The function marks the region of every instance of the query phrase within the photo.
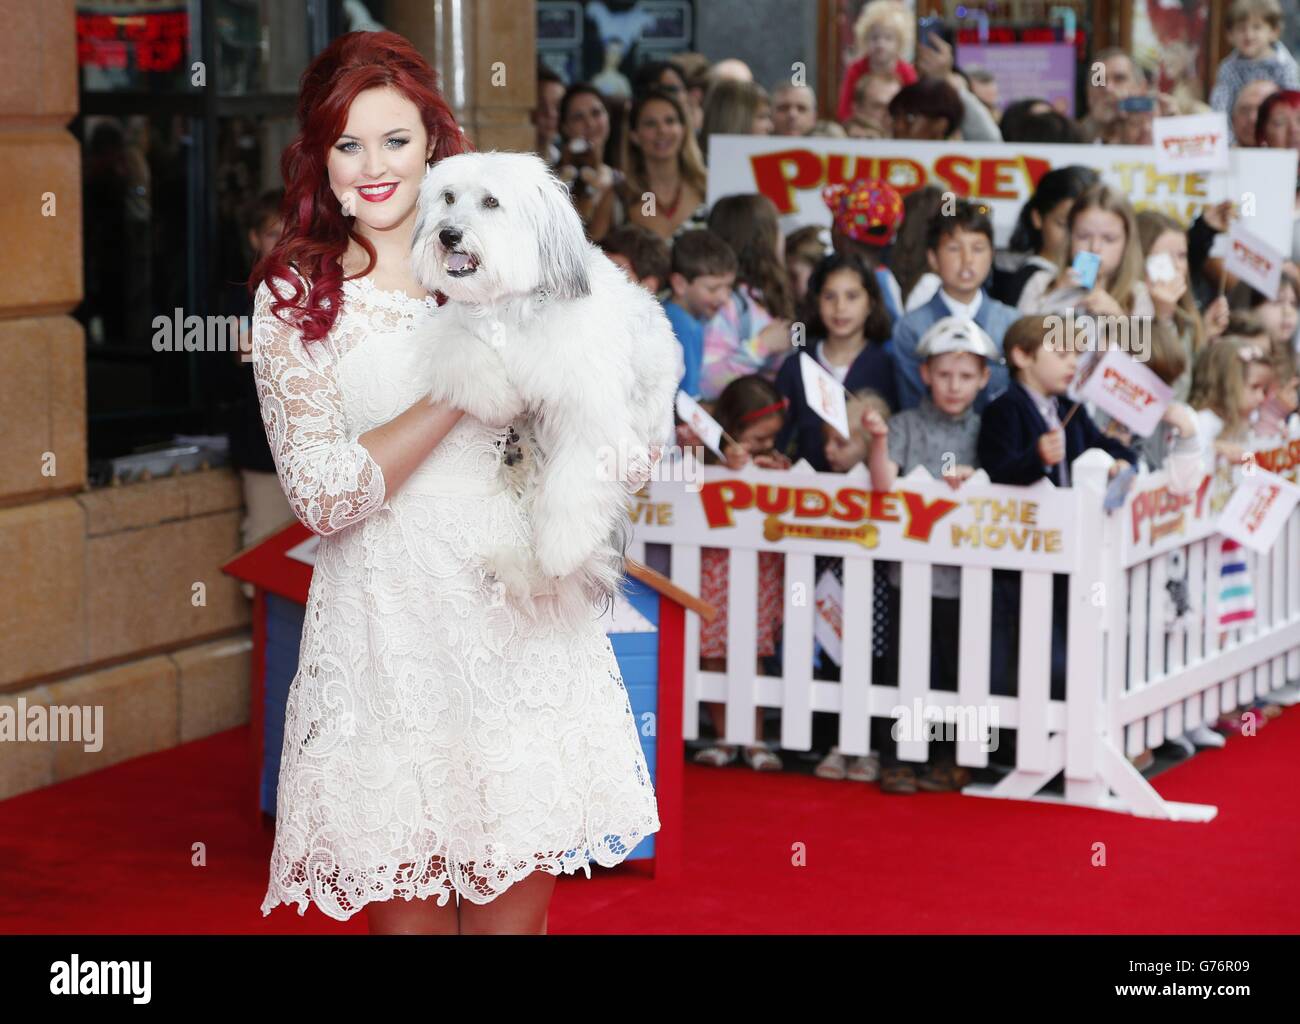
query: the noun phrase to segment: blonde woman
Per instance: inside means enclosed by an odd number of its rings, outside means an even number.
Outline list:
[[[1108,185],[1098,184],[1085,191],[1071,206],[1066,225],[1068,241],[1055,273],[1045,270],[1031,277],[1022,291],[1018,307],[1023,314],[1055,313],[1070,308],[1096,316],[1154,316],[1155,308],[1144,278],[1144,269],[1135,213],[1126,198]],[[1084,288],[1072,265],[1075,258],[1085,252],[1095,254],[1100,261],[1092,288]]]
[[[773,133],[770,97],[762,87],[752,82],[723,79],[714,82],[705,95],[701,135],[703,142],[705,160],[708,156],[709,139],[715,134],[764,135]]]

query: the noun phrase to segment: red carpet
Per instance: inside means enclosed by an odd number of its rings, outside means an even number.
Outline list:
[[[1155,786],[1167,799],[1218,804],[1220,814],[1209,824],[1166,823],[1067,807],[946,795],[885,796],[872,784],[824,781],[802,773],[760,774],[742,768],[686,768],[687,870],[679,884],[655,883],[638,864],[560,879],[550,913],[551,933],[1294,933],[1300,930],[1300,895],[1292,877],[1300,856],[1300,788],[1293,784],[1300,739],[1300,711],[1290,710],[1249,738],[1236,738],[1158,776]],[[0,803],[0,933],[364,933],[364,914],[343,925],[310,908],[303,918],[290,906],[261,917],[271,837],[252,811],[247,729],[239,729]],[[1096,843],[1105,844],[1106,867],[1090,866]],[[192,866],[195,843],[205,846],[206,866]]]

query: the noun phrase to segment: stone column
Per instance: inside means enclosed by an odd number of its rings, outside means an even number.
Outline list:
[[[442,90],[463,128],[478,149],[528,150],[534,136],[528,117],[535,102],[536,34],[536,12],[533,0],[393,0],[387,6],[386,27],[409,38],[437,70]]]

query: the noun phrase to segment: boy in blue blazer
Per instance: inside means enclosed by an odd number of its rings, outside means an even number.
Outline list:
[[[955,316],[973,320],[1001,349],[1004,333],[1019,316],[1017,310],[988,296],[981,289],[992,268],[994,254],[993,231],[986,208],[963,200],[954,201],[952,213],[936,215],[929,228],[926,258],[942,284],[930,302],[897,321],[892,340],[899,409],[916,408],[928,393],[920,375],[921,360],[916,353],[919,341],[929,328],[944,317]],[[994,363],[988,384],[974,403],[977,412],[1006,389],[1008,378],[1006,367]]]
[[[1075,409],[1066,396],[1077,367],[1077,355],[1068,337],[1058,347],[1049,340],[1062,334],[1050,316],[1031,316],[1018,319],[1005,334],[1003,346],[1013,379],[1004,393],[988,404],[981,417],[977,448],[979,463],[995,484],[1030,485],[1047,476],[1057,486],[1069,486],[1070,463],[1089,448],[1102,448],[1118,461],[1111,467],[1112,476],[1126,464],[1136,464],[1133,449],[1101,433],[1082,406]],[[996,695],[1017,694],[1020,608],[1020,572],[995,569],[993,576],[993,621],[996,625],[991,647],[990,692]],[[1068,575],[1054,574],[1050,698],[1064,700],[1068,625]],[[1015,763],[1014,735],[1000,742],[994,759],[1006,765]]]

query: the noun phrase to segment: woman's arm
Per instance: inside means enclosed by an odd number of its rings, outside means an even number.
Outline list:
[[[327,536],[360,521],[382,506],[396,492],[460,418],[462,411],[421,401],[393,419],[353,440],[347,436],[340,392],[324,344],[303,345],[298,331],[271,313],[272,293],[264,281],[257,291],[252,327],[253,365],[263,423],[282,488],[297,519],[314,532]]]

